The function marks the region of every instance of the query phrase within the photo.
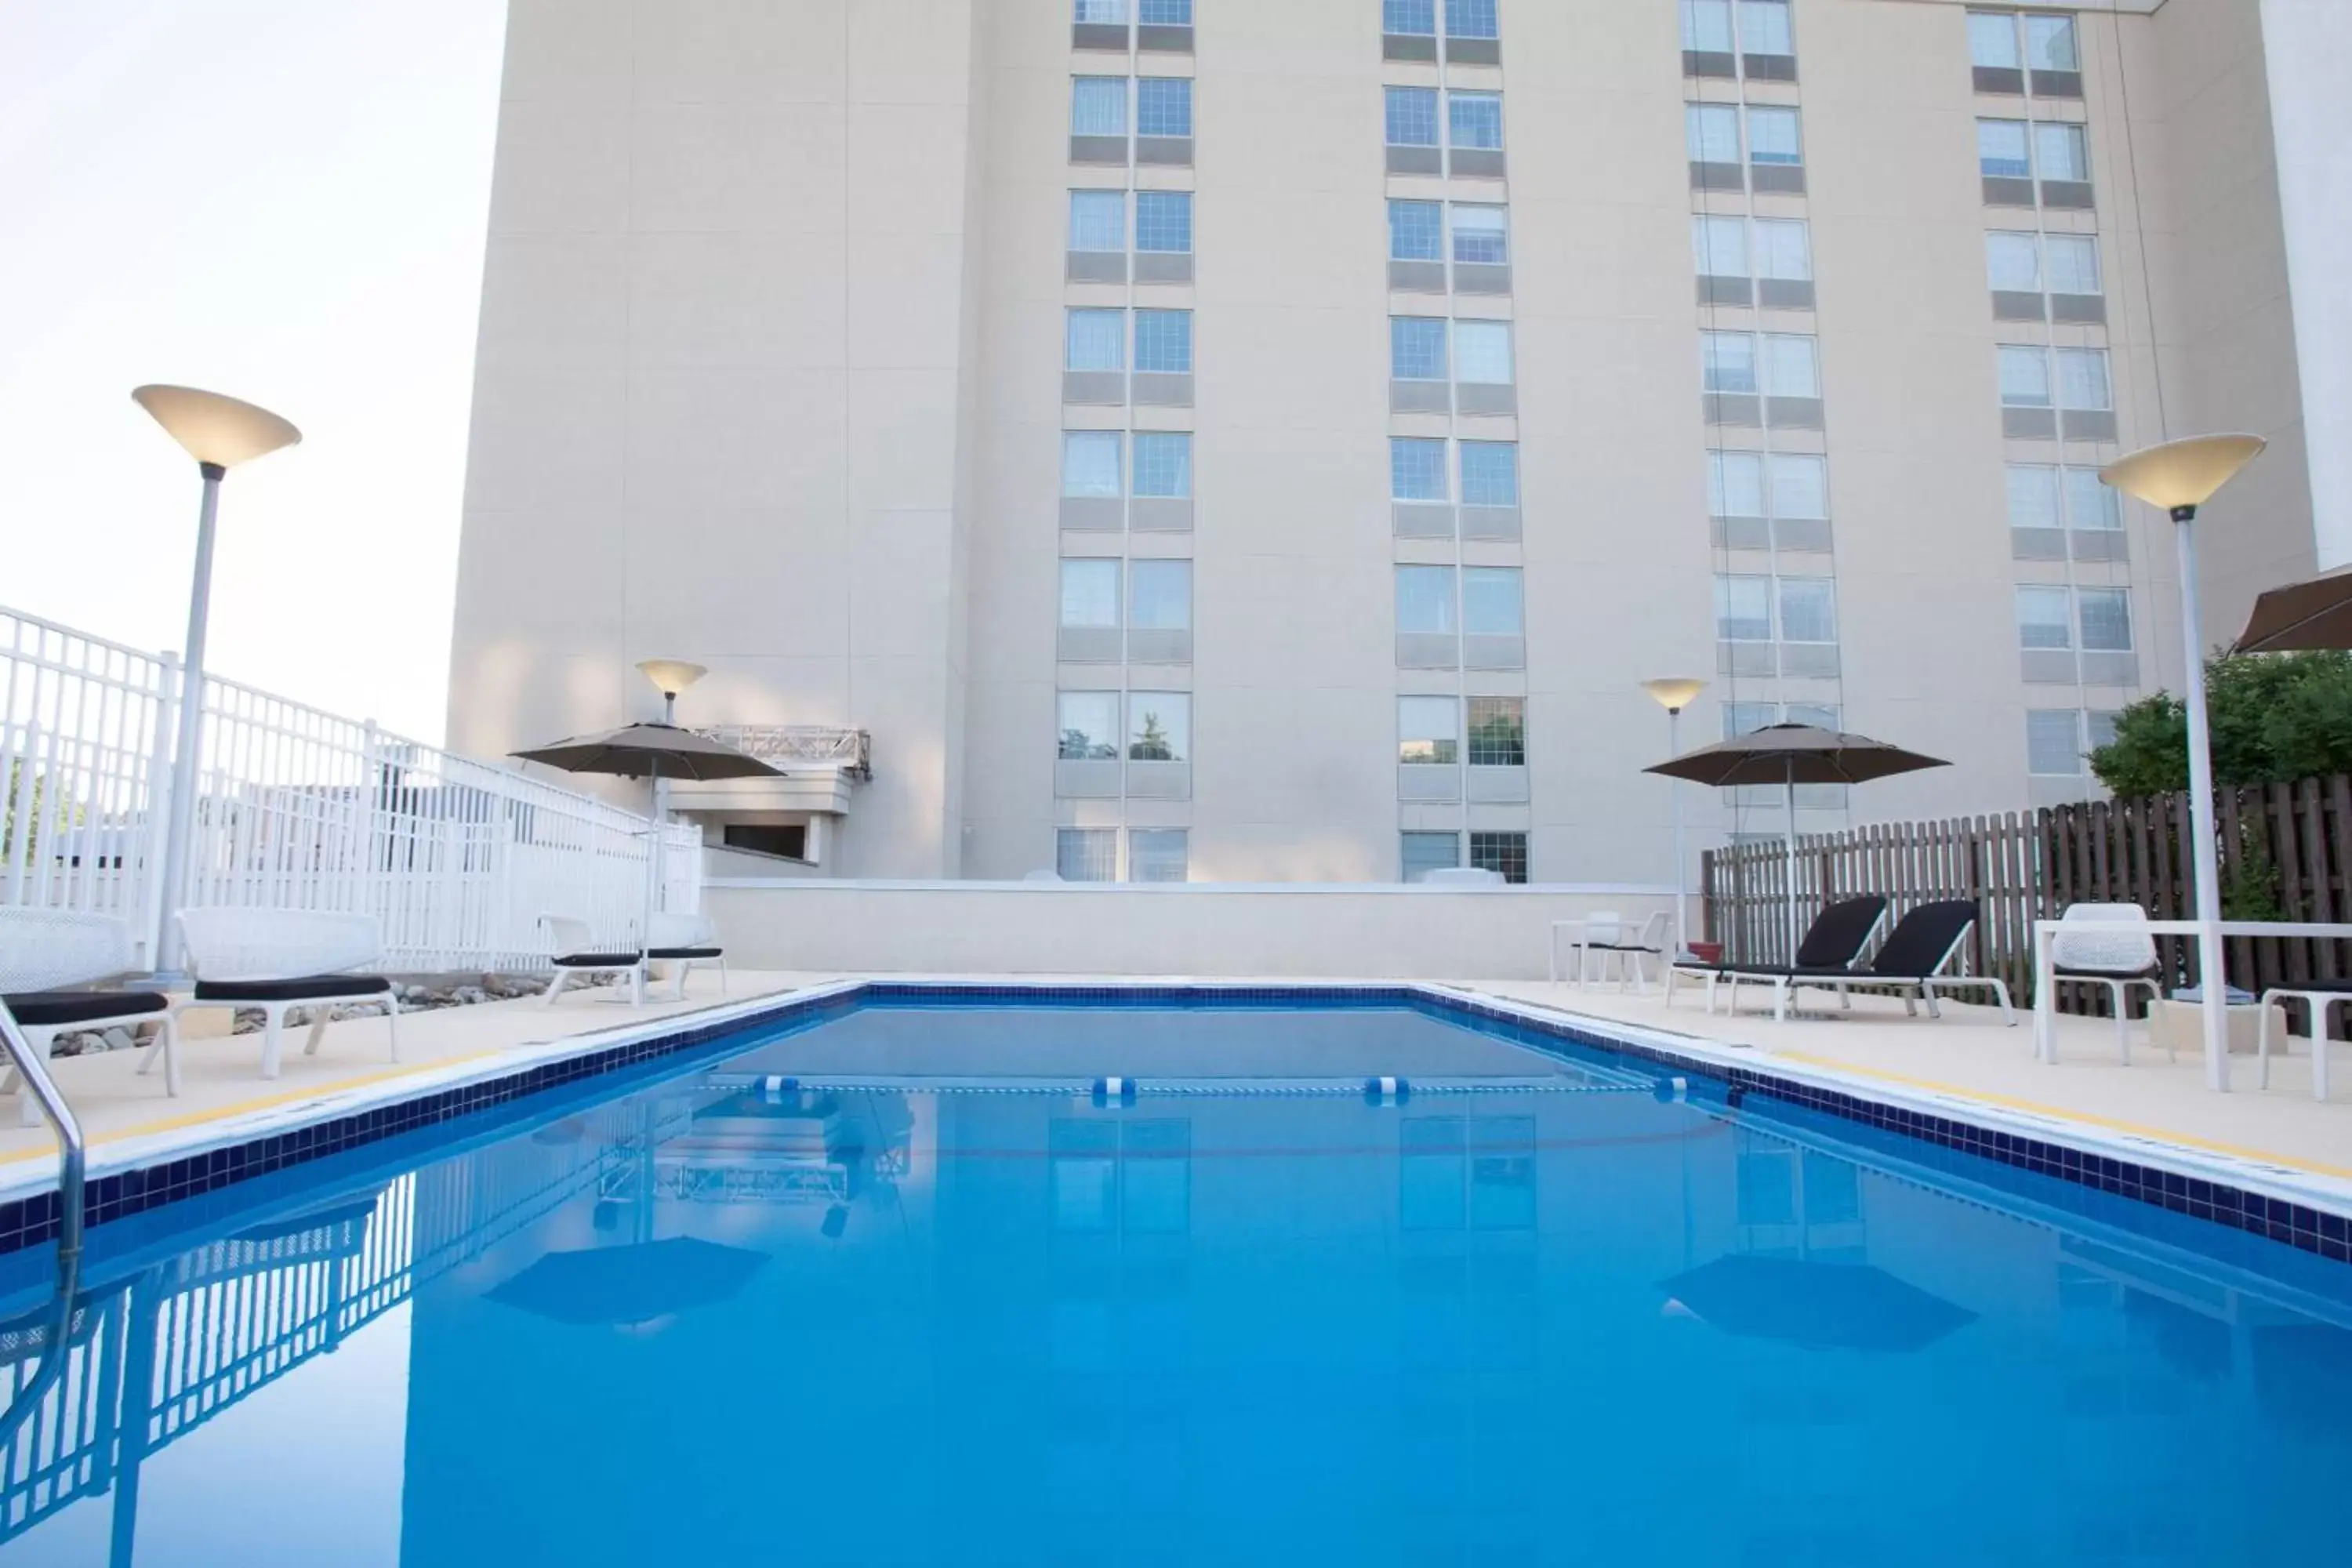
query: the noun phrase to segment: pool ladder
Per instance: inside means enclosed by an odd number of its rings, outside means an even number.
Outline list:
[[[5,1006],[0,1006],[0,1043],[25,1086],[25,1091],[34,1096],[57,1133],[59,1145],[58,1198],[59,1202],[58,1260],[61,1279],[71,1281],[82,1250],[86,1142],[83,1131],[48,1070],[44,1057],[30,1047]]]

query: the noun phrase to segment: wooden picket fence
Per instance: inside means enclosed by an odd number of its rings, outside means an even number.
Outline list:
[[[2184,794],[2128,801],[2079,803],[2025,813],[1864,826],[1799,838],[1796,874],[1800,929],[1831,900],[1869,892],[1887,897],[1894,920],[1922,902],[1971,899],[1981,910],[1968,956],[1970,972],[2004,978],[2021,1004],[2030,999],[2033,924],[2081,901],[2137,902],[2157,921],[2194,918],[2189,891],[2189,803]],[[2231,919],[2352,923],[2352,777],[2220,790],[2216,803],[2225,915]],[[1704,858],[1706,932],[1734,962],[1787,963],[1788,872],[1784,847],[1775,840],[1710,850]],[[2242,937],[2226,944],[2230,983],[2252,989],[2276,982],[2352,975],[2352,942]],[[2168,985],[2196,984],[2196,952],[2190,938],[2163,938],[2158,941]],[[2095,1010],[2089,989],[2067,986],[2060,1005]]]

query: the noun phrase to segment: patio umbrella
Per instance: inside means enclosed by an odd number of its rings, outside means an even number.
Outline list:
[[[1790,960],[1793,964],[1799,944],[1794,787],[1801,784],[1852,784],[1948,763],[1875,740],[1803,724],[1785,723],[1767,727],[1694,751],[1644,771],[1716,787],[1780,784],[1786,790]]]
[[[2352,648],[2352,568],[2266,591],[2258,597],[2246,626],[2233,650],[2241,654],[2304,650]]]
[[[1806,1347],[1897,1352],[1916,1352],[1975,1321],[1977,1314],[1873,1266],[1728,1254],[1659,1285],[1672,1302],[1703,1321],[1734,1336],[1776,1340]]]
[[[638,931],[639,950],[651,946],[650,930],[663,858],[660,787],[664,781],[709,781],[769,776],[778,772],[768,763],[721,742],[666,723],[645,722],[509,753],[523,761],[540,763],[569,773],[649,778],[655,783],[656,799],[649,854],[644,922]]]
[[[561,1322],[580,1325],[633,1325],[732,1298],[769,1259],[765,1254],[685,1237],[655,1242],[550,1252],[487,1293],[489,1299]]]

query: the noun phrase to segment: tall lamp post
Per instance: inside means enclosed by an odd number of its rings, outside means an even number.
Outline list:
[[[2226,982],[2221,943],[2219,874],[2205,676],[2193,533],[2198,510],[2266,447],[2266,441],[2256,436],[2233,434],[2190,437],[2149,447],[2126,457],[2102,471],[2100,478],[2112,488],[2166,510],[2174,521],[2186,669],[2184,684],[2194,874],[2194,899],[2199,938],[2201,1017],[2209,1088],[2225,1091],[2230,1088],[2226,1031]]]
[[[158,905],[161,928],[152,961],[158,972],[177,972],[181,942],[174,916],[184,902],[190,856],[203,727],[205,661],[214,541],[220,484],[229,468],[299,442],[300,431],[278,415],[225,395],[168,384],[146,384],[132,390],[131,396],[198,464],[202,488],[187,633],[184,646],[180,700]]]
[[[649,853],[649,883],[645,930],[640,934],[642,946],[652,946],[651,921],[656,908],[664,867],[668,783],[656,770],[653,781],[653,835]],[[663,694],[665,704],[663,724],[674,724],[676,698],[707,674],[707,667],[677,660],[651,659],[639,662],[635,667]]]
[[[1672,808],[1676,956],[1688,950],[1689,935],[1686,921],[1686,895],[1687,868],[1685,845],[1682,795],[1679,782],[1670,781]],[[1705,687],[1705,682],[1693,679],[1662,678],[1642,682],[1643,689],[1667,710],[1669,718],[1669,757],[1679,754],[1678,730],[1680,714]]]

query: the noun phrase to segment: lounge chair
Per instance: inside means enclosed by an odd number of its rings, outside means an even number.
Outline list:
[[[648,960],[646,952],[640,947],[598,942],[588,921],[546,912],[540,917],[540,924],[548,931],[554,954],[550,964],[555,973],[542,1001],[551,1006],[571,980],[598,973],[620,971],[629,974],[631,1005],[643,1005]]]
[[[1668,967],[1666,1004],[1671,1006],[1675,979],[1679,976],[1706,980],[1707,1009],[1713,1013],[1717,984],[1728,981],[1734,989],[1729,1003],[1736,1012],[1736,986],[1745,979],[1773,984],[1776,1020],[1784,1019],[1789,994],[1788,978],[1793,974],[1851,972],[1884,918],[1888,903],[1883,897],[1869,895],[1830,903],[1815,919],[1800,943],[1793,966],[1714,964],[1678,960]]]
[[[2051,953],[2055,978],[2062,983],[2070,981],[2105,985],[2112,998],[2116,1024],[2116,1042],[2121,1061],[2129,1064],[2128,996],[2136,989],[2146,989],[2151,1003],[2160,998],[2158,954],[2153,936],[2145,930],[2149,917],[2139,905],[2128,903],[2083,902],[2068,906],[2062,918],[2063,929],[2053,935]],[[2168,1037],[2168,1058],[2178,1055]]]
[[[174,1005],[174,1014],[200,1008],[260,1009],[266,1016],[260,1076],[270,1080],[280,1076],[282,1027],[292,1011],[308,1011],[310,1026],[303,1054],[316,1055],[334,1005],[382,1005],[386,1016],[391,1060],[399,1061],[397,988],[382,973],[356,973],[379,963],[383,955],[381,927],[373,914],[215,906],[184,910],[177,915],[194,982],[193,995]],[[138,1070],[143,1073],[152,1066],[152,1051]]]
[[[724,955],[712,921],[702,914],[655,914],[649,931],[651,942],[646,957],[651,961],[675,964],[677,972],[676,997],[684,999],[688,973],[696,963],[714,964],[719,972],[720,995],[726,993],[726,968]]]
[[[1638,994],[1647,994],[1643,959],[1654,957],[1664,963],[1666,933],[1672,917],[1665,911],[1655,911],[1637,926],[1615,911],[1601,910],[1582,919],[1553,922],[1552,936],[1556,953],[1559,933],[1564,929],[1573,932],[1567,945],[1574,960],[1576,984],[1580,990],[1586,989],[1595,954],[1599,956],[1599,981],[1606,984],[1613,961],[1620,992],[1630,983]],[[1556,984],[1559,979],[1556,959],[1551,977]]]
[[[1845,1005],[1851,990],[1893,991],[1903,996],[1907,1013],[1916,1013],[1917,1002],[1924,1002],[1930,1017],[1940,1018],[1937,991],[1990,990],[1999,1003],[2005,1025],[2013,1026],[2016,1020],[2007,986],[1999,977],[1945,973],[1958,957],[1979,913],[1972,900],[1947,900],[1922,905],[1909,911],[1895,924],[1869,963],[1831,971],[1799,969],[1775,973],[1780,987],[1790,999],[1806,988],[1835,990]],[[1762,977],[1765,972],[1742,970],[1736,978]]]
[[[2259,1085],[2268,1089],[2271,1044],[2270,1017],[2273,1003],[2300,1002],[2310,1014],[2313,1058],[2313,1097],[2324,1101],[2329,1098],[2329,1039],[2327,1032],[2328,1010],[2334,1003],[2352,1003],[2352,980],[2315,980],[2285,982],[2271,986],[2262,994],[2258,1035]]]
[[[135,962],[128,922],[109,915],[28,907],[0,907],[0,1005],[27,1046],[46,1060],[58,1034],[152,1024],[166,1063],[165,1089],[172,1096],[180,1091],[175,1029],[168,996],[147,990],[58,989],[131,971]],[[12,1067],[0,1090],[22,1092],[22,1120],[29,1125],[40,1118],[39,1103]]]

